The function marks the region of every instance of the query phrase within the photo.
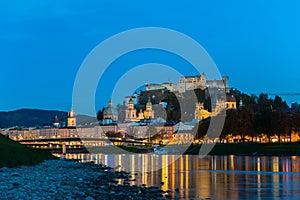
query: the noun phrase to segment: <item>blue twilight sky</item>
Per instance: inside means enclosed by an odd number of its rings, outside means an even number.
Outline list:
[[[244,92],[257,94],[261,92],[277,93],[300,92],[300,1],[258,0],[245,1],[235,0],[220,1],[182,0],[154,0],[150,1],[132,0],[93,0],[89,1],[53,0],[33,0],[29,1],[3,0],[0,3],[0,71],[1,77],[0,110],[4,111],[22,108],[34,108],[68,110],[71,105],[73,84],[78,70],[82,62],[92,49],[102,41],[119,32],[138,27],[164,27],[179,31],[193,38],[205,48],[217,65],[222,75],[230,75],[230,85]],[[127,56],[122,57],[112,64],[116,67],[107,71],[103,84],[108,87],[99,87],[95,99],[99,108],[106,104],[111,95],[112,85],[122,76],[123,69],[115,73],[119,66],[125,66],[129,68],[146,63],[153,62],[165,64],[175,68],[184,65],[189,65],[185,61],[173,55],[163,52],[149,50],[142,52],[135,52]],[[164,81],[174,81],[178,78],[163,74]],[[286,98],[289,103],[296,101],[300,102],[300,96]],[[187,75],[192,75],[194,71],[186,71]]]

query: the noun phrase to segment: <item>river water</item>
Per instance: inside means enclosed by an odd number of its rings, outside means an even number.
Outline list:
[[[163,155],[163,156],[144,154],[129,154],[119,155],[113,154],[109,155],[105,154],[67,154],[66,159],[78,159],[84,162],[92,161],[98,164],[104,164],[112,167],[116,167],[116,169],[130,171],[133,179],[137,180],[131,184],[145,184],[148,186],[158,186],[165,190],[172,190],[171,197],[178,199],[267,199],[300,199],[300,157],[293,156],[289,157],[262,156],[258,157],[254,156],[208,156],[200,159],[198,156],[185,155],[181,156],[177,155]]]

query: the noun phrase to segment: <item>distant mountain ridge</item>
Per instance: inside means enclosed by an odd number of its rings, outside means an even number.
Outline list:
[[[19,109],[19,110],[4,112],[0,112],[0,126],[1,128],[5,128],[17,126],[31,127],[32,126],[40,126],[49,125],[53,124],[55,116],[57,115],[59,120],[63,118],[65,122],[66,122],[68,114],[67,112],[55,110],[51,110],[29,109]],[[78,123],[79,123],[93,119],[94,118],[89,116],[83,115],[78,115],[77,118]]]

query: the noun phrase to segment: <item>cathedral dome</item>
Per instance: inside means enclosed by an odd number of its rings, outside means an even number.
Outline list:
[[[108,107],[105,108],[103,112],[103,118],[107,119],[110,118],[114,120],[117,120],[118,116],[118,112],[116,108],[114,108],[111,99],[108,103]]]
[[[118,113],[116,109],[112,107],[108,107],[104,109],[103,115],[118,115]]]

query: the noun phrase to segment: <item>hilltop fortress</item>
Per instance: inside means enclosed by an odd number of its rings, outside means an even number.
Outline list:
[[[225,86],[227,93],[229,90],[229,78],[228,76],[224,76],[223,75],[222,80],[207,80],[206,74],[202,73],[202,75],[198,76],[184,76],[180,77],[177,84],[171,83],[172,82],[167,82],[160,84],[152,84],[146,83],[146,91],[165,89],[166,89],[172,92],[184,93],[185,92],[191,90],[197,89],[201,89],[203,90],[209,87],[219,87],[221,88]]]

